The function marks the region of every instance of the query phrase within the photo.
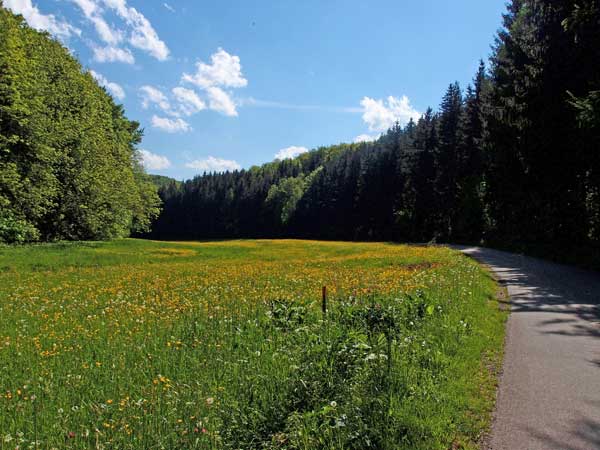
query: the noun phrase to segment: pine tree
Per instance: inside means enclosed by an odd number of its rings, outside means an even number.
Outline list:
[[[485,100],[485,93],[488,83],[485,66],[481,60],[478,71],[473,82],[473,87],[469,86],[466,93],[464,109],[461,119],[460,131],[458,184],[457,203],[457,210],[453,226],[455,239],[470,242],[475,242],[482,237],[484,230],[484,209],[482,188],[484,163],[482,154],[483,126],[482,111]]]
[[[454,233],[454,225],[458,208],[458,179],[460,172],[460,165],[461,161],[459,153],[460,133],[460,127],[463,105],[462,93],[458,83],[450,84],[441,104],[438,125],[438,135],[439,143],[435,153],[437,169],[437,176],[435,182],[435,189],[437,200],[437,227],[441,239],[446,240],[450,239]]]

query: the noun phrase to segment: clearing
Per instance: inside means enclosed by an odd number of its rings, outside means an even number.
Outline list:
[[[0,447],[80,448],[319,449],[421,449],[474,448],[490,421],[495,395],[496,371],[501,357],[506,313],[501,311],[495,298],[497,286],[487,273],[471,259],[454,250],[378,243],[352,243],[282,240],[250,240],[178,243],[127,239],[110,242],[68,243],[0,248]],[[321,287],[328,287],[327,314],[322,314]]]

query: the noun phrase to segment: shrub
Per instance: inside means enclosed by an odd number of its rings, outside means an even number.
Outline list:
[[[27,242],[37,241],[39,238],[39,232],[32,224],[25,220],[16,218],[9,212],[0,213],[0,242],[12,244],[11,243],[21,244]]]

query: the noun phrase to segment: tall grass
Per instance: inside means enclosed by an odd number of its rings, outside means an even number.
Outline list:
[[[43,245],[0,249],[0,448],[271,449],[424,449],[473,448],[489,421],[494,395],[494,374],[490,369],[501,355],[504,316],[494,300],[495,284],[473,261],[447,249],[380,244],[362,244],[308,241],[239,241],[192,243],[165,243],[125,240],[108,243]],[[327,285],[329,294],[327,314],[321,311],[321,288]]]

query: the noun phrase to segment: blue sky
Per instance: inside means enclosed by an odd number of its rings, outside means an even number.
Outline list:
[[[436,108],[448,84],[456,80],[464,87],[472,79],[480,58],[487,59],[504,8],[504,0],[423,0],[416,2],[405,0],[223,0],[219,1],[177,0],[4,0],[5,6],[24,15],[31,26],[49,31],[64,43],[125,108],[128,118],[140,121],[146,133],[141,147],[147,171],[183,179],[205,171],[246,168],[324,145],[374,138],[396,119],[403,123],[431,106]]]

